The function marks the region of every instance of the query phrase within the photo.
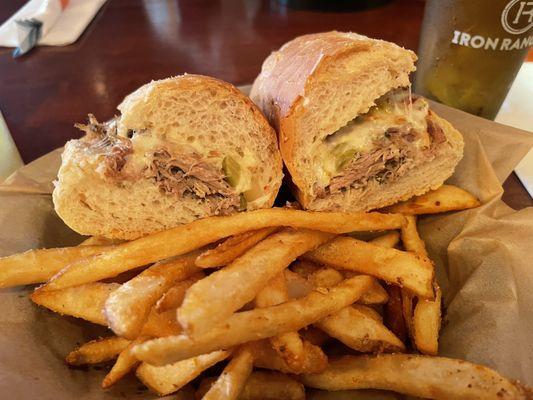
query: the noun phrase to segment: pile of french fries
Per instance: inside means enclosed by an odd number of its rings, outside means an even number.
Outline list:
[[[436,357],[441,319],[441,293],[434,276],[434,267],[417,232],[416,215],[477,207],[479,203],[471,194],[450,185],[442,188],[391,207],[380,213],[309,212],[288,208],[274,208],[200,220],[130,242],[121,243],[92,237],[76,247],[34,250],[0,259],[0,287],[44,283],[31,294],[32,301],[53,311],[108,327],[111,335],[83,344],[65,357],[69,365],[95,364],[116,360],[101,384],[107,389],[132,370],[144,385],[161,396],[175,393],[180,399],[305,399],[305,387],[333,392],[307,391],[314,398],[335,398],[335,391],[355,398],[358,389],[384,389],[422,398],[451,399],[525,399],[524,389],[492,370],[460,360]],[[220,376],[200,376],[217,363],[226,363]],[[354,238],[360,232],[387,232],[367,241]]]

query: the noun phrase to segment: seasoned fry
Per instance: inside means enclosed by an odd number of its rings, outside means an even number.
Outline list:
[[[30,297],[33,302],[60,314],[72,316],[86,320],[100,325],[107,326],[107,321],[103,313],[103,308],[106,300],[110,294],[121,285],[113,283],[102,283],[98,282],[75,287],[54,291],[37,291],[32,293]]]
[[[279,356],[295,371],[300,371],[305,360],[304,345],[298,333],[299,332],[286,332],[270,338],[270,343]],[[269,281],[267,285],[258,293],[255,299],[255,305],[258,307],[266,307],[280,304],[289,300],[288,292],[283,271]]]
[[[399,287],[392,285],[387,285],[387,291],[389,296],[389,300],[386,304],[384,309],[385,325],[404,343],[408,340],[408,335],[405,318],[404,318],[402,302],[402,292]]]
[[[132,339],[138,336],[145,322],[152,307],[163,294],[177,282],[186,279],[200,270],[194,264],[198,252],[193,252],[186,255],[156,263],[122,285],[110,294],[105,304],[105,313],[109,326],[117,335]]]
[[[400,233],[396,231],[393,231],[377,237],[369,241],[373,244],[375,245],[387,248],[394,248],[399,243],[400,239]]]
[[[358,276],[346,280],[327,291],[322,292],[314,291],[302,298],[294,300],[275,306],[237,313],[228,318],[224,323],[216,326],[204,334],[192,337],[185,335],[175,336],[151,340],[135,347],[134,352],[138,358],[151,364],[160,365],[181,360],[219,349],[226,349],[238,344],[270,337],[282,333],[298,330],[355,302],[372,284],[373,278],[366,276]]]
[[[280,373],[263,371],[253,371],[247,381],[239,397],[239,400],[305,400],[305,391],[303,385],[295,379],[286,375]],[[203,379],[198,390],[195,395],[195,400],[200,400],[209,389],[216,379],[215,377]]]
[[[319,346],[311,343],[307,341],[303,341],[303,351],[304,355],[303,364],[296,370],[292,367],[288,365],[286,361],[274,350],[268,340],[260,340],[255,342],[251,342],[246,344],[251,350],[254,357],[254,365],[257,367],[280,371],[280,372],[297,374],[304,373],[317,373],[322,371],[327,367],[328,363],[327,357]]]
[[[409,395],[433,399],[500,400],[511,399],[516,400],[525,398],[521,393],[519,388],[496,372],[486,367],[455,359],[417,355],[391,354],[385,354],[377,356],[347,356],[331,361],[327,369],[319,374],[302,375],[302,381],[307,386],[320,389],[331,390],[365,389],[365,388],[390,390]]]
[[[4,288],[45,282],[61,270],[70,264],[83,259],[112,249],[112,246],[78,246],[74,247],[31,250],[22,253],[0,258],[0,288]]]
[[[187,279],[177,283],[164,294],[156,303],[155,308],[158,312],[163,312],[169,310],[174,310],[179,307],[182,303],[186,292],[190,286],[199,280],[205,277],[204,273],[200,271]]]
[[[71,365],[95,364],[110,360],[119,355],[131,342],[127,339],[115,336],[103,338],[86,343],[69,353],[66,358],[66,362]]]
[[[211,353],[202,355],[168,365],[157,367],[143,362],[136,370],[136,376],[149,388],[160,395],[164,396],[175,392],[197,377],[205,370],[228,357],[231,353],[227,351],[215,351]]]
[[[258,230],[246,232],[229,238],[215,248],[206,251],[198,256],[195,263],[199,268],[212,268],[224,266],[232,262],[269,235],[278,229],[277,227],[269,227]]]
[[[418,299],[413,312],[413,300],[410,293],[403,294],[404,314],[412,339],[413,343],[422,354],[435,355],[438,353],[438,342],[441,319],[441,291],[436,281],[434,281],[435,299]],[[427,256],[427,252],[423,241],[419,236],[416,225],[416,216],[408,216],[406,219],[406,224],[402,229],[402,240],[406,250],[414,252],[418,254]]]
[[[285,268],[298,256],[324,243],[332,238],[332,234],[315,231],[286,229],[270,236],[259,243],[228,266],[213,273],[207,277],[197,282],[188,290],[181,306],[178,310],[178,320],[182,326],[190,334],[197,335],[207,331],[214,325],[224,320],[247,303],[252,300],[266,283]]]
[[[314,325],[325,332],[330,336],[339,340],[352,349],[362,352],[398,352],[405,351],[405,347],[403,343],[376,318],[374,310],[362,305],[353,305],[345,308],[337,312],[318,321]]]
[[[238,399],[240,394],[243,390],[247,380],[252,372],[253,364],[253,355],[249,348],[245,345],[242,345],[236,352],[222,373],[204,396],[203,400],[234,400]]]
[[[409,215],[442,213],[442,212],[462,210],[477,207],[481,204],[478,199],[463,189],[450,185],[442,185],[441,187],[420,196],[416,196],[408,200],[385,208],[384,211],[388,212],[405,214]]]
[[[54,290],[66,287],[79,285],[113,277],[123,272],[164,259],[184,254],[226,237],[253,230],[276,226],[289,226],[295,228],[312,229],[336,234],[357,231],[400,229],[406,218],[398,214],[322,212],[310,212],[280,208],[273,208],[233,214],[229,216],[208,217],[165,231],[118,245],[100,255],[72,263],[61,271],[45,286],[40,290]]]
[[[311,252],[304,255],[306,259],[338,268],[351,270],[373,276],[409,289],[421,297],[426,298],[433,298],[432,284],[433,274],[433,266],[430,260],[426,257],[390,248],[386,248],[352,238],[340,236]]]
[[[129,344],[119,355],[115,363],[112,368],[109,372],[104,378],[102,382],[102,388],[106,389],[110,387],[135,368],[139,364],[139,360],[134,356],[132,352],[132,348],[136,345],[141,343],[146,340],[146,337],[139,337],[134,341]]]

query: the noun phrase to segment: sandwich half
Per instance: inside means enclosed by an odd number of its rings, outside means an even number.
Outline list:
[[[53,197],[56,213],[74,230],[83,235],[94,235],[120,239],[132,239],[179,225],[202,217],[235,213],[240,211],[271,207],[281,184],[282,174],[282,163],[277,144],[276,134],[258,108],[243,94],[230,84],[209,77],[194,75],[185,75],[146,84],[125,98],[118,107],[120,115],[105,123],[99,123],[94,116],[89,116],[88,125],[77,125],[86,135],[80,139],[69,141],[65,147]]]
[[[251,98],[263,111],[277,129],[282,157],[291,177],[296,196],[304,208],[314,210],[364,211],[383,207],[439,187],[453,172],[463,153],[463,140],[460,133],[430,110],[425,99],[411,94],[409,76],[415,69],[416,54],[389,42],[372,39],[353,33],[328,32],[301,36],[287,43],[266,59],[251,91]]]

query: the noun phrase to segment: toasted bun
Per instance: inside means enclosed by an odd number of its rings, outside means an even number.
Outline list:
[[[245,209],[251,209],[271,207],[281,184],[282,164],[274,131],[254,104],[232,85],[212,78],[195,75],[184,75],[147,84],[125,98],[118,108],[122,115],[116,119],[115,135],[88,135],[84,138],[70,141],[66,144],[53,196],[56,211],[66,224],[79,233],[121,239],[133,239],[203,217],[221,213],[220,197],[213,196],[202,199],[169,191],[150,173],[157,152],[164,148],[166,159],[179,159],[185,150],[203,154],[201,158],[220,172],[223,158],[229,155],[243,161],[240,168],[256,182],[254,200],[247,203]]]
[[[304,208],[316,210],[369,210],[417,194],[438,186],[449,177],[462,154],[462,137],[448,124],[442,128],[447,135],[447,143],[427,168],[435,172],[424,171],[425,166],[418,169],[401,180],[373,188],[371,184],[366,190],[350,190],[319,199],[314,191],[317,175],[315,165],[319,157],[313,149],[314,143],[320,142],[359,115],[365,113],[374,105],[376,100],[393,89],[409,86],[409,74],[415,70],[416,54],[389,42],[372,39],[353,33],[328,32],[301,36],[287,43],[267,58],[252,88],[250,97],[264,112],[278,131],[281,153],[295,188],[295,193]]]

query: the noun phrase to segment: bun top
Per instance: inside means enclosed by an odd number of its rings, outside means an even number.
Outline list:
[[[395,79],[383,93],[368,93],[356,115],[367,111],[376,99],[388,91],[402,85],[407,86],[409,83],[408,74],[415,70],[414,63],[417,59],[415,53],[390,42],[371,38],[351,32],[331,31],[300,36],[284,44],[279,50],[272,52],[268,58],[263,63],[261,72],[254,83],[250,96],[259,106],[271,121],[275,123],[288,115],[290,111],[295,105],[297,99],[306,97],[312,89],[314,81],[319,81],[321,75],[327,75],[326,78],[338,81],[336,73],[348,73],[352,76],[369,75],[376,69],[386,68]],[[352,65],[350,71],[333,70],[336,63],[352,56],[358,57],[362,62]],[[359,93],[352,93],[352,97],[357,97]],[[360,93],[366,90],[362,87]],[[332,76],[327,72],[333,72]]]

